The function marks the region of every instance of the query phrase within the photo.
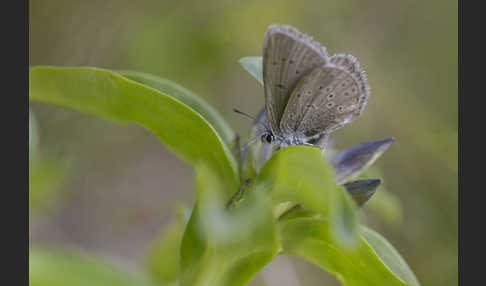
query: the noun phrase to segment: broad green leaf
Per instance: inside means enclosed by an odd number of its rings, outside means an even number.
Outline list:
[[[333,170],[317,148],[306,146],[291,146],[283,149],[277,152],[265,163],[257,177],[255,183],[264,186],[270,190],[272,199],[276,204],[280,203],[291,202],[301,204],[321,214],[332,221],[333,234],[335,235],[338,242],[351,247],[356,241],[358,237],[358,225],[359,219],[356,205],[351,199],[344,188],[336,183],[333,177]]]
[[[235,137],[235,133],[223,118],[214,108],[191,91],[171,81],[149,74],[131,71],[117,71],[122,75],[130,79],[151,87],[163,93],[171,96],[179,100],[197,112],[211,124],[228,146],[232,146]]]
[[[226,201],[222,197],[221,185],[209,169],[201,167],[196,168],[197,202],[183,236],[181,251],[181,271],[180,282],[182,286],[189,285],[210,285],[214,286],[225,285],[244,285],[278,254],[280,248],[277,230],[270,202],[264,192],[257,188],[248,191],[245,199],[229,209],[225,208]]]
[[[229,196],[238,186],[239,181],[236,161],[231,152],[218,133],[200,114],[173,96],[166,94],[147,86],[126,78],[117,73],[107,70],[89,67],[73,68],[41,66],[30,68],[30,74],[29,95],[31,100],[62,106],[122,124],[135,122],[152,131],[161,141],[165,146],[193,166],[203,163],[215,170],[224,184]]]
[[[239,62],[243,67],[246,70],[256,79],[258,80],[261,85],[264,85],[262,71],[262,57],[257,56],[253,56],[251,57],[245,57],[240,59]]]
[[[64,286],[68,285],[73,286],[104,286],[108,285],[127,286],[156,286],[144,280],[119,269],[107,263],[100,259],[83,254],[76,251],[54,251],[42,249],[29,249],[29,286]]]
[[[180,245],[185,227],[190,215],[190,210],[184,207],[178,207],[176,217],[157,237],[151,244],[146,260],[147,269],[150,276],[154,281],[162,285],[177,285],[180,272]]]
[[[405,261],[394,247],[383,237],[378,233],[368,228],[363,226],[361,229],[361,233],[363,237],[390,270],[401,279],[412,285],[420,285],[417,279],[410,268]]]
[[[385,285],[389,286],[402,285],[420,285],[417,281],[409,269],[395,250],[388,244],[383,243],[384,239],[368,238],[368,234],[359,240],[358,246],[354,249],[344,248],[334,242],[329,229],[329,223],[327,219],[309,216],[308,212],[301,216],[293,216],[279,222],[282,248],[282,254],[299,256],[315,264],[334,275],[345,286],[366,286]],[[382,254],[391,251],[388,256]]]

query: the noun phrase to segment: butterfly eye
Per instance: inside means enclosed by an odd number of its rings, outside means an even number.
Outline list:
[[[261,141],[264,143],[272,143],[274,139],[274,138],[273,134],[269,133],[266,133],[261,136]]]

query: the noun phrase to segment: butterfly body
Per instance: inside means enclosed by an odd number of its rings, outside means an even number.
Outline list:
[[[308,145],[307,140],[306,140],[300,136],[295,134],[287,134],[287,133],[280,136],[276,135],[273,135],[273,139],[272,142],[274,142],[278,144],[281,148],[294,145]],[[267,141],[269,140],[265,140],[268,142],[266,143],[272,143]]]
[[[270,25],[265,34],[263,52],[263,76],[266,107],[266,129],[261,138],[268,143],[269,139],[281,148],[293,145],[315,145],[318,141],[361,115],[369,95],[369,88],[366,82],[366,77],[362,71],[357,60],[353,56],[341,54],[329,56],[326,49],[310,37],[287,25]]]

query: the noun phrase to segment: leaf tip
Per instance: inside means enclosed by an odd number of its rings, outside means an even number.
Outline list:
[[[368,179],[364,180],[360,180],[347,183],[343,185],[347,191],[358,205],[359,206],[363,206],[376,192],[379,187],[382,183],[382,179]]]

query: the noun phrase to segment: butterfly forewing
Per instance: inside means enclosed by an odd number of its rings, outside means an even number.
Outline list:
[[[311,73],[303,77],[292,92],[284,113],[280,123],[280,128],[284,134],[293,134],[298,137],[312,137],[324,133],[329,134],[345,124],[350,122],[360,115],[364,107],[369,91],[365,81],[365,77],[360,70],[359,65],[356,61],[352,61],[353,57],[349,57],[342,55],[331,57],[330,63],[320,67],[313,69]]]
[[[274,133],[280,134],[280,122],[291,93],[295,87],[300,78],[310,73],[315,68],[325,64],[330,61],[325,48],[311,38],[292,27],[287,25],[270,25],[266,32],[264,39],[263,56],[263,75],[267,116],[271,128]]]

